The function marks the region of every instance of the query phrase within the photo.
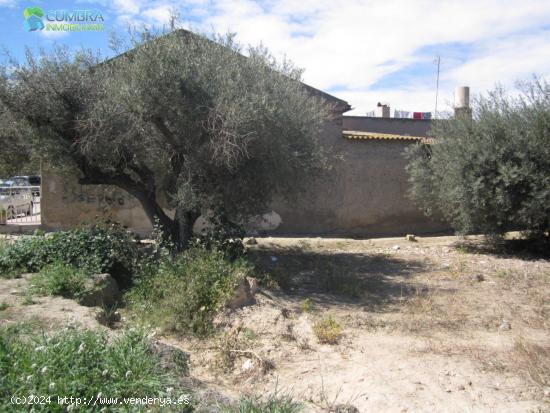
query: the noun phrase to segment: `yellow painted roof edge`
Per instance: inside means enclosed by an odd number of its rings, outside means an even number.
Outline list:
[[[372,132],[359,131],[355,131],[343,130],[343,136],[349,139],[375,139],[398,140],[426,140],[426,137],[422,137],[406,135],[393,134]]]

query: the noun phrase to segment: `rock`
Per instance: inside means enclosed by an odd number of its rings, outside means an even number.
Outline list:
[[[103,306],[110,307],[115,305],[120,299],[120,292],[116,280],[108,274],[97,274],[91,276],[89,280],[87,280],[85,287],[85,292],[81,297],[79,301],[81,305],[90,307],[97,306]]]
[[[458,388],[459,391],[463,391],[465,390],[465,386],[463,385],[459,385]]]
[[[270,258],[272,262],[277,262],[278,260],[278,258],[274,256],[271,256]]]
[[[400,250],[400,246],[398,245],[394,245],[392,248],[392,250],[396,251],[399,250]]]
[[[479,282],[481,282],[485,281],[485,278],[483,274],[477,274],[476,276],[476,280]]]
[[[246,359],[243,363],[242,368],[241,368],[243,372],[246,372],[253,369],[254,368],[254,364],[252,360],[250,359]]]
[[[499,325],[499,330],[502,331],[507,331],[511,330],[511,325],[507,320],[503,320],[500,326]]]
[[[256,279],[252,277],[246,277],[247,282],[249,283],[250,289],[251,294],[255,294],[259,292],[260,291],[260,287],[257,279]]]
[[[152,341],[152,350],[161,358],[161,367],[166,370],[175,370],[181,374],[185,375],[189,375],[189,365],[190,355],[176,346],[158,340]]]
[[[544,396],[546,397],[550,397],[550,387],[545,387],[543,391]]]
[[[233,309],[241,308],[242,307],[253,304],[255,301],[254,297],[251,291],[250,283],[246,277],[243,277],[238,285],[235,290],[232,298],[226,303],[226,307]]]
[[[406,238],[406,240],[411,242],[415,242],[417,241],[415,235],[411,234],[407,234],[405,238]]]
[[[248,245],[257,245],[257,240],[255,239],[257,238],[251,237],[247,239],[245,243]]]

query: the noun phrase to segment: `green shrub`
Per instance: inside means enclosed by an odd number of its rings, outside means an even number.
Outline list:
[[[6,246],[0,250],[0,275],[5,276],[18,272],[38,272],[47,264],[58,261],[92,273],[99,273],[106,272],[110,274],[123,284],[127,283],[132,272],[137,256],[137,248],[130,235],[122,226],[112,223],[104,223],[86,227],[44,235],[39,235],[23,238],[12,244]]]
[[[166,330],[181,332],[191,332],[198,335],[206,335],[210,330],[211,322],[216,312],[222,308],[232,294],[239,281],[251,271],[249,267],[243,260],[229,261],[221,251],[212,251],[202,248],[193,248],[172,259],[165,259],[157,269],[147,266],[147,272],[136,280],[136,286],[129,291],[126,298],[130,305],[137,315],[145,321],[157,325]]]
[[[0,332],[0,411],[15,411],[18,407],[9,403],[11,396],[51,396],[51,404],[33,404],[33,411],[54,412],[66,412],[68,406],[59,404],[56,398],[68,396],[95,398],[98,394],[105,398],[142,397],[165,397],[169,395],[176,399],[181,395],[188,395],[186,391],[178,386],[177,378],[169,372],[161,368],[161,361],[158,355],[151,350],[150,345],[143,332],[136,330],[129,330],[110,341],[104,333],[72,329],[50,334],[34,334],[24,325],[4,327]],[[104,406],[109,412],[128,411],[147,411],[145,407],[112,406]],[[81,405],[71,410],[81,412],[99,412],[102,406],[89,406]],[[181,405],[175,411],[192,411],[192,407]],[[168,395],[169,386],[177,390]]]
[[[340,324],[330,316],[328,316],[318,321],[313,325],[313,330],[318,339],[320,343],[333,344],[337,344],[342,336],[342,328]]]
[[[479,233],[495,236],[500,236],[510,230],[524,230],[532,239],[550,237],[550,84],[544,81],[535,80],[523,84],[520,93],[512,97],[499,88],[474,101],[472,118],[461,116],[433,123],[431,134],[437,139],[437,144],[412,146],[408,151],[409,164],[407,168],[410,182],[410,195],[426,213],[441,216],[454,228],[464,234]]]
[[[83,270],[67,265],[62,262],[57,262],[47,265],[42,268],[39,274],[33,277],[32,282],[36,292],[47,295],[60,296],[67,298],[78,298],[85,290],[85,284],[87,276]]]
[[[43,245],[44,241],[43,236],[37,237],[23,237],[11,244],[4,244],[0,250],[0,275],[4,278],[12,278],[18,276],[23,272],[36,272],[45,264],[46,256]]]

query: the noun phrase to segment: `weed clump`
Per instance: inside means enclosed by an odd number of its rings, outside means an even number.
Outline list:
[[[314,309],[314,303],[310,298],[306,298],[301,302],[302,311],[308,313],[312,312]]]
[[[302,411],[302,406],[298,403],[294,401],[291,397],[287,396],[270,395],[265,400],[256,396],[245,396],[241,397],[237,405],[224,410],[225,413],[297,413]]]
[[[145,333],[137,329],[129,330],[109,341],[105,333],[71,328],[67,328],[58,332],[37,334],[24,325],[5,327],[0,330],[0,411],[14,411],[9,397],[50,396],[51,403],[33,404],[33,411],[54,412],[74,411],[85,412],[99,412],[98,406],[81,404],[70,407],[70,402],[61,405],[57,400],[68,395],[94,400],[96,397],[108,399],[130,397],[142,398],[145,394],[149,397],[167,397],[168,388],[179,389],[176,398],[180,396],[189,397],[184,389],[180,387],[175,376],[161,368],[161,359],[152,349]],[[128,406],[107,405],[102,407],[114,412],[127,411]],[[183,403],[178,406],[178,412],[192,412],[192,405]],[[135,406],[135,411],[146,411],[148,406]]]
[[[342,328],[340,324],[330,316],[328,316],[318,321],[313,325],[313,330],[320,343],[331,344],[337,344],[340,340],[342,336]]]
[[[47,265],[41,269],[40,273],[33,277],[32,281],[34,291],[40,294],[56,296],[61,296],[65,298],[71,298],[78,299],[84,292],[86,288],[86,282],[87,276],[84,271],[59,261]]]
[[[239,282],[250,273],[251,269],[245,261],[241,259],[232,261],[226,257],[224,252],[195,247],[171,259],[165,259],[156,267],[149,265],[144,273],[136,279],[136,286],[126,294],[126,298],[131,307],[139,318],[146,322],[157,326],[166,331],[191,333],[201,336],[207,335],[211,330],[213,317],[222,308],[233,294]]]

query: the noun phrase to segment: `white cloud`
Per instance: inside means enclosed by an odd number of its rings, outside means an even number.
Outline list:
[[[432,110],[435,103],[435,66],[431,67],[430,63],[434,56],[418,51],[427,46],[441,55],[442,65],[439,102],[452,102],[453,87],[468,83],[475,93],[492,87],[497,82],[507,84],[536,72],[544,76],[550,74],[550,51],[549,32],[542,29],[550,20],[550,2],[534,0],[515,1],[509,0],[464,0],[460,2],[433,0],[412,1],[408,0],[367,1],[353,0],[269,0],[262,2],[247,0],[167,0],[151,3],[146,7],[138,0],[116,0],[115,3],[126,15],[143,11],[138,17],[161,25],[167,21],[169,5],[180,11],[182,19],[192,22],[195,27],[208,32],[213,28],[220,32],[235,31],[242,42],[256,44],[261,41],[278,55],[288,55],[297,65],[306,68],[304,78],[307,83],[346,99],[361,112],[371,110],[378,100],[388,101],[395,107],[414,110]],[[373,89],[373,85],[393,74],[399,79],[399,71],[423,61],[425,65],[424,72],[407,77],[409,83]],[[445,44],[466,45],[468,50],[457,54]]]
[[[172,6],[168,5],[163,5],[144,10],[141,14],[145,19],[155,25],[165,25],[169,23],[173,12]]]
[[[15,6],[16,2],[16,0],[0,0],[0,7],[11,7]]]
[[[448,81],[458,81],[462,79],[468,79],[473,88],[479,90],[486,88],[488,83],[494,84],[498,82],[508,87],[512,86],[514,80],[528,77],[537,72],[543,74],[550,74],[550,62],[548,58],[550,54],[550,30],[542,32],[509,37],[482,45],[479,55],[451,71],[447,76]]]
[[[130,14],[130,15],[139,13],[141,6],[141,0],[113,0],[112,6],[115,10],[117,12],[121,14]]]

